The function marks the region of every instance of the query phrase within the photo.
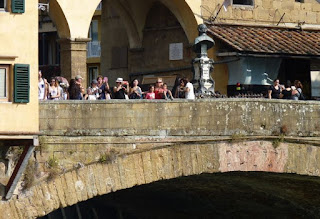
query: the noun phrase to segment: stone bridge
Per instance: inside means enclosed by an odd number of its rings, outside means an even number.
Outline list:
[[[136,101],[80,102],[73,101],[40,103],[40,145],[36,149],[23,178],[12,199],[0,202],[1,218],[33,218],[45,215],[59,208],[73,205],[79,202],[88,200],[94,197],[129,188],[158,181],[206,173],[213,174],[231,172],[263,172],[283,174],[287,173],[306,176],[318,176],[312,179],[320,185],[320,166],[319,133],[320,103],[311,101],[304,102],[245,99],[178,101]]]

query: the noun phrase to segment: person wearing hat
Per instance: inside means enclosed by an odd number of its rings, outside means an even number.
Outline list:
[[[88,100],[97,100],[99,97],[99,92],[98,81],[94,79],[93,81],[92,79],[91,85],[92,86],[88,88],[87,91],[88,96]]]
[[[128,94],[128,85],[126,88],[123,84],[123,78],[117,78],[116,82],[116,86],[113,88],[114,98],[115,99],[126,99],[126,94]]]
[[[79,85],[81,93],[82,96],[85,92],[85,90],[83,86],[82,85],[82,79],[83,79],[81,75],[77,75],[75,78],[75,81],[77,85]]]

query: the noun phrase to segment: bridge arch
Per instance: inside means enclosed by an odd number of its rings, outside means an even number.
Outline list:
[[[104,160],[108,162],[98,162],[71,170],[47,182],[43,181],[24,193],[19,195],[19,198],[14,198],[6,203],[0,204],[0,209],[4,211],[4,215],[13,216],[16,218],[32,218],[45,215],[60,207],[66,207],[91,198],[138,185],[148,184],[156,181],[177,178],[184,176],[198,175],[202,173],[211,173],[241,171],[256,171],[280,173],[294,173],[305,175],[320,176],[319,170],[320,168],[316,158],[320,151],[319,147],[302,145],[293,146],[286,143],[282,143],[275,147],[272,142],[264,141],[251,141],[253,142],[229,143],[225,142],[204,144],[187,144],[156,148],[146,151],[118,156],[107,155]],[[305,159],[301,159],[304,150],[312,153],[310,157]]]

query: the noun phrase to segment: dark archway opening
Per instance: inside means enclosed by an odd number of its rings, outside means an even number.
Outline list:
[[[303,90],[304,94],[308,99],[311,98],[311,88],[310,67],[310,60],[308,59],[283,59],[282,63],[279,70],[279,76],[278,76],[281,82],[281,83],[285,84],[288,80],[292,83],[292,85],[295,80],[300,80],[303,85]]]
[[[316,177],[301,176],[292,174],[281,174],[254,172],[232,172],[230,173],[208,174],[203,174],[196,176],[183,177],[176,179],[161,181],[116,192],[95,198],[64,209],[60,209],[42,218],[87,218],[203,218],[320,218],[320,178]]]

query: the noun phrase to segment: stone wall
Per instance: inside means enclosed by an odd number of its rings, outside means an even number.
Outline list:
[[[78,136],[178,136],[208,136],[231,135],[239,134],[246,135],[278,135],[282,133],[285,135],[300,136],[319,136],[320,132],[320,103],[313,101],[298,101],[255,99],[213,99],[209,100],[198,100],[194,101],[182,100],[166,101],[162,100],[156,101],[141,100],[133,101],[120,100],[100,101],[60,101],[44,102],[40,103],[40,130],[43,135]]]
[[[33,174],[35,178],[31,187],[26,189],[17,189],[16,194],[10,201],[0,201],[1,218],[34,218],[47,214],[60,207],[70,206],[76,203],[90,199],[96,196],[106,194],[138,185],[146,184],[165,179],[178,178],[182,176],[197,175],[203,173],[210,173],[240,171],[257,171],[281,173],[294,173],[303,175],[320,176],[318,159],[320,152],[319,147],[304,142],[301,144],[284,142],[277,144],[270,141],[252,140],[225,141],[207,140],[201,142],[193,141],[187,137],[185,142],[174,141],[170,144],[158,141],[158,145],[150,139],[144,139],[145,142],[136,143],[136,147],[127,148],[125,153],[123,145],[129,138],[117,137],[117,139],[96,137],[83,137],[82,139],[73,137],[68,140],[60,137],[44,137],[41,141],[41,145],[31,160],[37,164],[32,172],[26,172],[26,174]],[[80,157],[89,157],[99,152],[109,154],[109,156],[102,159],[97,156],[91,162],[80,163]],[[114,148],[113,156],[106,152],[108,141]],[[54,153],[56,166],[52,164],[52,157],[50,153]],[[99,141],[105,146],[97,145]],[[69,167],[65,164],[75,164]],[[65,145],[65,149],[58,145]],[[53,169],[57,171],[54,175]]]
[[[226,12],[222,9],[217,19],[218,22],[228,23],[247,24],[277,24],[280,20],[283,14],[284,15],[281,21],[284,23],[294,23],[293,27],[299,22],[304,22],[307,24],[317,25],[320,20],[320,4],[316,1],[310,0],[306,0],[302,3],[291,0],[274,1],[272,0],[255,0],[253,6],[247,6],[233,5],[228,7]],[[202,0],[202,4],[204,4],[207,10],[203,10],[203,14],[207,17],[211,14],[215,15],[217,12],[219,7],[216,5],[221,5],[223,2],[223,0]]]

